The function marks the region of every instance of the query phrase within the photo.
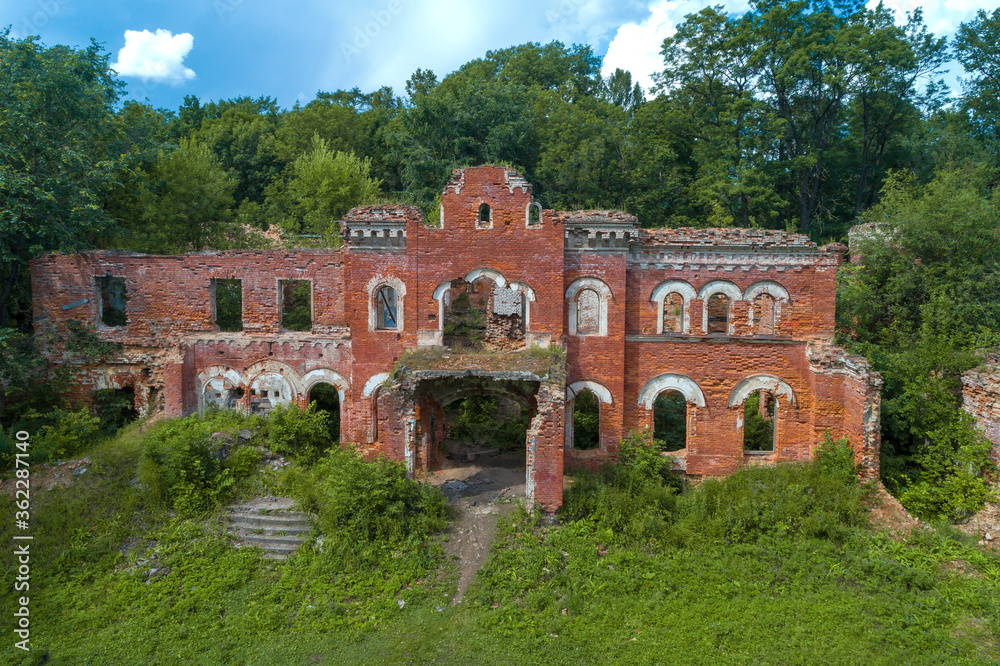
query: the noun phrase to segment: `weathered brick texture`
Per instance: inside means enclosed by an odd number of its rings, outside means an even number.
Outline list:
[[[879,377],[862,361],[833,346],[836,271],[847,249],[840,245],[816,246],[807,237],[783,232],[731,229],[640,230],[634,217],[614,211],[545,211],[532,219],[532,186],[508,167],[488,166],[456,170],[442,193],[440,226],[426,226],[417,207],[373,206],[353,209],[343,221],[343,249],[206,252],[171,257],[108,251],[44,255],[31,262],[36,332],[61,334],[70,319],[94,325],[101,340],[122,343],[122,350],[99,364],[85,365],[57,343],[48,349],[54,362],[69,365],[77,376],[73,397],[84,403],[95,388],[134,387],[138,409],[176,416],[193,413],[215,401],[250,410],[266,404],[307,404],[311,387],[321,382],[337,385],[342,401],[341,437],[367,453],[405,461],[414,475],[434,464],[445,432],[444,405],[473,392],[495,393],[528,408],[532,416],[526,444],[530,496],[548,511],[561,505],[563,467],[596,466],[616,453],[628,430],[653,426],[652,402],[660,391],[681,388],[688,400],[686,443],[687,473],[699,476],[729,474],[745,464],[808,459],[826,432],[850,438],[867,476],[878,476]],[[505,349],[534,344],[565,347],[566,368],[539,376],[477,369],[449,374],[391,373],[406,350],[442,346],[446,295],[454,286],[489,279],[499,289],[521,293],[525,315],[514,314],[517,295],[504,291],[504,309],[486,323],[493,349],[511,364],[520,358]],[[743,449],[743,398],[754,387],[773,391],[778,403],[774,452],[746,454]],[[601,395],[600,440],[596,450],[576,451],[566,434],[573,410],[573,387],[588,387]],[[281,325],[280,280],[307,280],[312,285],[312,329],[306,332],[285,331]],[[242,280],[243,331],[222,333],[214,321],[212,278]],[[125,278],[127,325],[112,328],[101,324],[99,279],[105,276]],[[380,312],[377,297],[382,288],[395,296],[390,308]]]

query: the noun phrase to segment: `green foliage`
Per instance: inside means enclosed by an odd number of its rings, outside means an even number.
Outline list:
[[[406,478],[405,464],[384,459],[366,461],[354,451],[334,448],[310,469],[292,468],[279,480],[307,510],[317,513],[319,530],[330,538],[330,548],[350,551],[363,549],[392,550],[404,544],[412,546],[420,544],[431,534],[446,527],[448,515],[444,496],[437,488]]]
[[[108,232],[114,225],[102,206],[103,198],[114,188],[130,166],[134,154],[121,149],[122,127],[115,119],[115,108],[124,86],[109,67],[108,56],[96,41],[82,51],[64,46],[46,47],[37,42],[37,38],[11,39],[9,28],[0,30],[0,71],[7,73],[0,81],[0,108],[4,109],[0,146],[0,279],[0,326],[10,325],[12,315],[29,318],[27,274],[27,261],[39,252],[55,250],[72,251],[91,247],[95,238]],[[14,303],[28,312],[11,312]]]
[[[766,416],[761,414],[760,402],[762,391],[754,391],[746,400],[744,404],[744,419],[743,446],[745,451],[772,451],[774,447],[774,433],[775,399],[771,395],[766,411]]]
[[[877,222],[856,245],[864,261],[843,271],[838,290],[838,321],[841,336],[858,351],[866,354],[885,379],[882,406],[882,474],[887,486],[920,516],[961,518],[983,502],[987,482],[981,444],[971,431],[960,408],[961,373],[979,364],[975,350],[1000,344],[1000,230],[1000,214],[986,187],[986,173],[980,169],[941,171],[928,186],[919,187],[910,179],[898,176],[889,179],[881,203],[864,218]]]
[[[21,415],[6,431],[0,431],[0,469],[7,470],[14,466],[14,455],[17,451],[15,433],[23,430],[31,435],[28,460],[31,464],[50,463],[60,459],[71,458],[98,441],[101,430],[101,421],[84,409],[74,411],[58,408],[42,413],[31,408]]]
[[[603,466],[597,475],[584,470],[577,474],[571,486],[566,490],[561,514],[565,519],[590,521],[612,542],[626,544],[640,544],[664,537],[673,518],[680,483],[670,470],[669,459],[660,456],[648,431],[633,431],[622,443],[617,462]]]
[[[134,390],[102,389],[93,392],[92,397],[95,412],[100,422],[102,431],[106,434],[112,434],[137,418],[138,414],[134,407]]]
[[[293,232],[322,235],[332,247],[340,247],[340,230],[337,223],[352,207],[374,203],[378,195],[380,183],[370,177],[371,163],[370,158],[358,158],[352,153],[332,150],[324,139],[314,134],[310,150],[299,156],[290,166],[290,176],[284,191],[288,214],[282,225]]]
[[[328,425],[329,417],[327,413],[316,408],[316,403],[312,402],[305,411],[293,405],[283,406],[279,405],[269,413],[262,425],[261,436],[269,449],[276,453],[292,456],[304,463],[309,463],[319,458],[333,443]]]
[[[142,208],[141,221],[129,243],[133,249],[163,254],[180,252],[199,251],[206,247],[219,247],[224,244],[234,202],[233,195],[236,184],[207,145],[183,138],[175,149],[163,148],[148,170],[148,187],[140,198]]]
[[[498,401],[496,397],[484,395],[480,396],[470,396],[447,406],[447,417],[451,426],[451,436],[456,439],[467,440],[480,445],[485,444],[502,449],[515,451],[524,449],[528,418],[527,409],[521,408],[518,415],[500,415],[498,408]]]
[[[48,361],[40,352],[33,337],[9,328],[0,328],[0,429],[10,426],[29,410],[46,411],[62,403],[61,392],[65,389],[64,372],[51,377],[48,371]]]
[[[312,327],[312,282],[305,280],[282,280],[280,283],[282,291],[282,328],[292,331],[309,331]]]
[[[243,311],[242,290],[242,281],[234,279],[214,279],[213,283],[215,306],[215,319],[220,331],[229,332],[235,332],[242,331],[243,327],[242,315]]]
[[[573,398],[573,445],[575,449],[586,450],[595,449],[599,446],[600,434],[600,403],[595,393],[591,391],[582,391]]]
[[[153,500],[171,507],[183,516],[197,515],[213,509],[230,497],[239,472],[248,470],[244,453],[232,466],[223,464],[224,453],[228,443],[235,442],[239,429],[258,423],[258,419],[247,419],[233,412],[213,411],[204,415],[166,421],[156,425],[145,436],[138,469],[140,481],[144,484]]]
[[[985,502],[996,498],[989,485],[996,475],[996,467],[990,457],[993,444],[978,431],[973,418],[964,412],[957,412],[954,417],[927,434],[926,444],[913,459],[920,467],[915,479],[901,490],[898,498],[912,514],[929,519],[944,519],[955,521],[966,519],[979,511]]]
[[[686,444],[687,410],[687,398],[678,391],[667,391],[658,395],[653,406],[654,423],[653,434],[659,449],[665,451],[674,451],[685,448]]]

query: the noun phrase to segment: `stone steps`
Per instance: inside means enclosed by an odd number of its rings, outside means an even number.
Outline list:
[[[283,560],[295,553],[299,546],[307,540],[313,525],[308,514],[295,510],[295,503],[289,498],[268,497],[237,505],[231,506],[225,515],[237,540],[237,547],[257,547],[263,549],[265,558],[275,560]]]

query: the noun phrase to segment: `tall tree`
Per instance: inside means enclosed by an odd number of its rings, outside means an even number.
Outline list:
[[[991,14],[981,9],[974,20],[960,25],[954,40],[954,52],[970,77],[963,82],[964,88],[963,105],[969,114],[975,133],[989,145],[994,155],[1000,155],[1000,9],[995,9]]]
[[[0,281],[0,326],[9,326],[15,317],[19,326],[27,327],[27,262],[35,253],[51,250],[75,251],[90,246],[114,225],[101,204],[104,197],[117,185],[128,169],[131,156],[120,152],[123,124],[116,122],[115,108],[124,87],[108,64],[109,56],[96,41],[82,51],[63,46],[44,47],[33,37],[18,40],[10,38],[9,29],[0,32]]]

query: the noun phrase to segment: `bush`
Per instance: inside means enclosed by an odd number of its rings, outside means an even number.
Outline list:
[[[676,506],[676,494],[680,487],[680,481],[671,471],[669,461],[660,455],[648,430],[632,431],[622,443],[617,462],[604,465],[596,475],[587,471],[579,473],[571,487],[566,491],[561,514],[566,520],[592,520],[599,530],[604,530],[609,541],[624,543],[642,543],[665,535]]]
[[[259,419],[248,419],[234,412],[214,411],[204,415],[166,421],[147,434],[139,463],[139,478],[146,486],[152,498],[170,506],[180,514],[190,516],[210,510],[227,499],[237,478],[253,470],[249,462],[253,454],[242,453],[239,448],[233,454],[233,460],[223,465],[224,450],[227,442],[235,441],[238,430],[255,424]],[[216,432],[222,436],[213,437]]]
[[[444,496],[437,488],[406,478],[405,466],[399,462],[382,459],[366,461],[353,451],[336,448],[332,450],[310,469],[288,468],[279,482],[305,509],[317,513],[320,530],[347,549],[357,548],[359,543],[394,548],[403,543],[416,544],[447,525],[447,507]]]
[[[278,407],[271,411],[263,424],[262,435],[269,449],[278,454],[294,456],[298,460],[304,463],[310,463],[316,460],[334,444],[329,431],[327,412],[316,409],[315,403],[311,403],[305,411],[293,405]]]
[[[456,407],[449,409],[451,428],[451,436],[457,439],[467,439],[475,444],[487,444],[501,449],[512,450],[524,450],[528,422],[527,410],[522,407],[520,415],[500,416],[498,412],[498,399],[492,396],[469,396],[455,403]]]
[[[86,410],[71,411],[60,409],[43,412],[29,410],[0,436],[0,469],[10,469],[14,464],[16,448],[15,433],[23,430],[31,434],[29,450],[29,463],[35,464],[73,456],[97,441],[100,431],[100,421]]]

